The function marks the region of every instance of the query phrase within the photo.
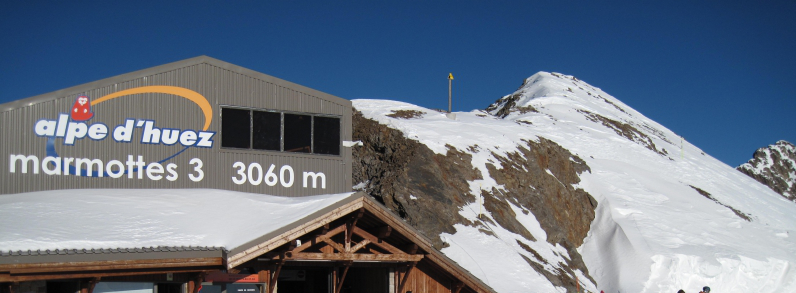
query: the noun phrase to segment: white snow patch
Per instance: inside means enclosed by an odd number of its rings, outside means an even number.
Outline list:
[[[284,197],[209,189],[84,189],[34,192],[0,195],[0,249],[4,251],[31,250],[127,248],[166,246],[192,246],[223,247],[230,250],[311,214],[316,211],[349,197],[352,193],[336,194],[302,197]],[[233,214],[218,217],[219,212],[228,212]]]
[[[361,182],[357,184],[352,187],[353,190],[357,190],[360,191],[365,190],[365,189],[369,183],[369,180],[367,180],[362,182]]]

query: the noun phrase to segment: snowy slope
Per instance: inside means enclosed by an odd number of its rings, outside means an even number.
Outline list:
[[[446,154],[446,144],[472,155],[472,163],[486,179],[470,181],[471,194],[478,195],[481,189],[501,188],[489,175],[486,164],[499,164],[492,154],[502,156],[515,151],[523,139],[538,141],[540,137],[554,141],[586,161],[592,172],[581,174],[581,186],[599,202],[589,235],[579,250],[597,285],[580,276],[580,284],[589,292],[676,292],[679,288],[693,293],[706,284],[716,292],[796,292],[796,234],[796,206],[761,184],[706,154],[661,125],[649,119],[601,90],[570,76],[541,72],[530,77],[520,89],[498,101],[486,111],[457,112],[455,121],[433,110],[401,102],[380,100],[354,100],[354,107],[366,117],[403,132],[406,137],[419,141],[438,154]],[[454,235],[442,234],[443,239],[451,245],[442,251],[499,292],[562,292],[564,288],[554,286],[541,275],[530,268],[520,255],[534,258],[517,244],[523,237],[497,226],[490,226],[496,237],[481,233],[474,227],[457,225]],[[538,240],[531,247],[550,262],[546,270],[553,272],[567,255],[566,250],[545,241],[546,236],[533,214],[525,215],[514,205],[518,219]],[[423,115],[409,120],[386,116],[401,110],[421,111]],[[459,211],[464,218],[475,219],[480,209],[476,201]]]

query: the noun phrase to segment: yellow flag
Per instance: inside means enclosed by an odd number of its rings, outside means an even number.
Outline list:
[[[454,78],[452,74],[453,73],[449,73],[448,79],[451,80],[455,79]]]

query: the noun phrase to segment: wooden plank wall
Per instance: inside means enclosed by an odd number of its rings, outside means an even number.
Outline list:
[[[405,292],[395,292],[398,293],[405,293],[410,290],[413,293],[450,293],[451,291],[452,280],[434,272],[429,266],[425,265],[421,262],[416,267],[412,269],[411,273],[403,290]],[[398,270],[396,274],[396,285],[403,279],[405,272],[402,270]]]

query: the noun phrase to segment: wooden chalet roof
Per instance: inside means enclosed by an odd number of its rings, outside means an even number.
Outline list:
[[[167,272],[182,272],[232,269],[249,261],[268,260],[300,261],[325,260],[357,262],[368,262],[421,263],[460,282],[474,292],[494,292],[494,290],[437,250],[433,248],[430,241],[382,205],[363,193],[355,193],[343,197],[309,212],[305,211],[304,216],[288,223],[274,219],[274,227],[244,243],[231,248],[207,246],[170,246],[102,248],[84,247],[65,249],[33,250],[0,248],[0,282],[109,276]],[[331,244],[338,252],[334,254],[325,254],[313,249],[313,245],[325,241]],[[243,224],[254,219],[268,223],[267,217],[249,217],[243,215],[234,217],[234,222]],[[352,246],[343,248],[343,239],[357,239],[350,242]]]
[[[433,248],[430,241],[420,233],[382,205],[363,193],[358,193],[353,196],[317,212],[301,220],[281,228],[273,233],[261,237],[229,252],[227,260],[227,267],[232,268],[255,259],[292,260],[324,260],[347,261],[425,262],[435,269],[460,281],[475,292],[495,292],[492,288],[440,252]],[[330,244],[335,245],[332,241],[327,241],[337,233],[341,233],[343,229],[352,229],[351,234],[360,234],[360,240],[355,247],[348,249],[351,253],[341,253],[335,256],[309,253],[302,255],[302,247],[309,247],[317,243],[325,241]],[[385,254],[355,253],[363,244],[382,243]],[[334,250],[345,250],[341,247]],[[385,233],[385,229],[391,232]]]

